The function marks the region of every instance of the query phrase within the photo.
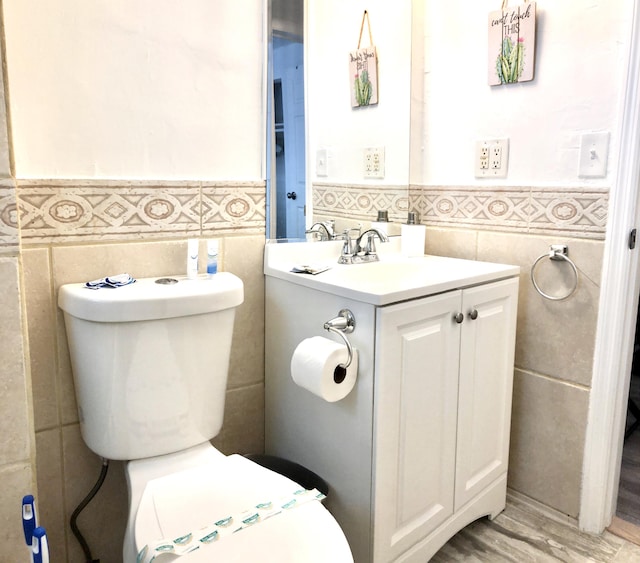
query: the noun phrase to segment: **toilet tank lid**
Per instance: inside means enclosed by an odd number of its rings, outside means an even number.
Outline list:
[[[221,272],[211,276],[200,276],[194,279],[189,279],[185,276],[171,276],[139,279],[134,283],[116,288],[88,289],[84,283],[67,284],[60,287],[58,298],[58,306],[68,314],[78,318],[98,322],[127,322],[188,316],[213,312],[235,307],[242,303],[244,296],[242,279],[228,272]]]

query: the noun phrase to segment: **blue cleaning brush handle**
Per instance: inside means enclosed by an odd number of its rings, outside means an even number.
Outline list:
[[[23,529],[26,543],[30,548],[32,545],[32,538],[34,530],[37,526],[35,508],[35,503],[33,495],[27,495],[23,497],[22,506],[22,513]]]
[[[32,563],[49,563],[49,557],[48,542],[45,529],[42,527],[36,527],[33,532],[32,555]]]

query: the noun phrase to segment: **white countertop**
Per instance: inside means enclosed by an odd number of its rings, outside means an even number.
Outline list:
[[[428,255],[420,257],[404,257],[399,253],[400,237],[391,237],[391,242],[377,245],[380,261],[372,263],[343,265],[337,263],[343,241],[277,243],[271,240],[265,245],[264,275],[288,281],[295,284],[379,306],[385,305],[485,283],[518,275],[520,270],[518,266]],[[330,268],[316,275],[290,272],[293,267],[303,265]]]

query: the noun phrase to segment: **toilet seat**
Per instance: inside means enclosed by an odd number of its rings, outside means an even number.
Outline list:
[[[206,464],[152,480],[147,483],[138,508],[134,529],[136,550],[163,538],[180,537],[231,515],[241,513],[260,503],[265,503],[292,495],[300,486],[287,478],[237,455],[223,456]],[[229,534],[198,550],[180,557],[180,561],[191,563],[208,561],[243,562],[252,560],[279,563],[319,562],[351,563],[353,559],[344,534],[334,518],[319,501],[312,501],[295,508],[287,510],[233,534]]]

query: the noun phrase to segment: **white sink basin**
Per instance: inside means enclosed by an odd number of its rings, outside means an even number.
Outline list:
[[[343,245],[340,241],[288,243],[284,244],[266,243],[264,274],[300,285],[376,305],[385,305],[486,282],[497,277],[504,278],[519,275],[519,266],[500,264],[427,255],[422,257],[402,257],[399,251],[399,237],[393,237],[389,244],[378,244],[380,262],[345,265],[336,263]],[[315,275],[291,272],[291,268],[298,265],[329,266],[328,270]]]

